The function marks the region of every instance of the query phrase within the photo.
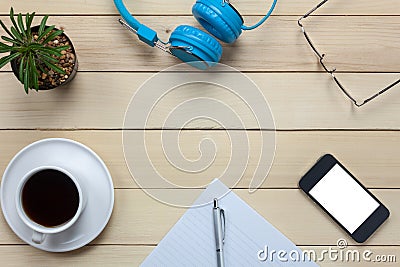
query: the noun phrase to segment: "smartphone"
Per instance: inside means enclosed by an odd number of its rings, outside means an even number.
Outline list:
[[[351,236],[356,242],[361,243],[367,240],[390,215],[389,210],[369,191],[336,159],[332,155],[328,154],[320,158],[316,164],[302,177],[299,183],[299,187]]]

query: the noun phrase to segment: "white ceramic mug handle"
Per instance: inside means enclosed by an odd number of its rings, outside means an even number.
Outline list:
[[[42,233],[35,231],[33,231],[32,240],[34,243],[39,244],[43,243],[43,242],[45,239],[46,235]]]

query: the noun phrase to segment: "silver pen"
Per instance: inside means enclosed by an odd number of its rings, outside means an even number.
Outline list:
[[[225,215],[224,210],[219,207],[218,205],[218,201],[215,197],[214,201],[213,210],[214,227],[215,235],[216,246],[217,258],[217,266],[219,267],[223,267],[225,266],[224,261],[224,253],[223,249],[225,236]]]

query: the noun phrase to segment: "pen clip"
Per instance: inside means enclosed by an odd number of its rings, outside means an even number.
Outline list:
[[[223,224],[222,222],[222,227],[223,229],[222,228],[223,233],[222,242],[224,245],[225,237],[225,213],[223,209],[220,210],[220,214]]]

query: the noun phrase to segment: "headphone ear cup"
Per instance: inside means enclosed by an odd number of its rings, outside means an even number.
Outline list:
[[[191,26],[185,25],[181,25],[176,28],[172,33],[170,37],[169,41],[171,45],[170,50],[173,55],[185,62],[197,68],[202,69],[206,69],[218,63],[222,55],[222,47],[218,41],[212,36],[198,29]]]
[[[233,43],[240,35],[242,31],[243,20],[241,16],[233,6],[228,3],[224,3],[223,0],[197,0],[192,9],[192,13],[199,23],[210,33],[222,41],[226,43]]]

